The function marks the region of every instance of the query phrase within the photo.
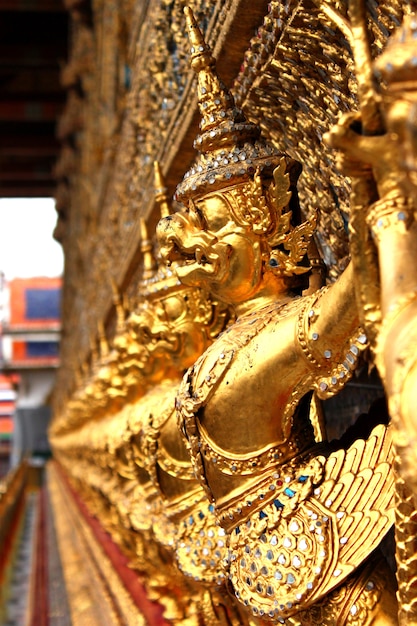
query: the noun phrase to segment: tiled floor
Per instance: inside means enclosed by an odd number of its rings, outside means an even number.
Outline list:
[[[7,596],[4,609],[0,613],[0,626],[27,626],[36,622],[36,618],[30,615],[30,609],[34,606],[31,600],[33,594],[46,593],[48,612],[47,621],[49,626],[71,626],[71,616],[67,598],[65,585],[55,531],[53,515],[49,500],[48,493],[45,499],[47,569],[48,589],[37,589],[35,576],[36,544],[40,509],[42,505],[39,490],[27,493],[21,528],[18,534],[17,545],[14,552],[10,576],[7,582]]]
[[[47,497],[46,512],[48,522],[47,526],[48,564],[49,590],[49,626],[71,626],[72,622],[66,591],[61,561],[58,548],[54,522],[54,518],[49,497]]]
[[[30,591],[31,579],[30,575],[32,568],[34,550],[38,501],[38,493],[28,493],[26,501],[22,529],[18,539],[18,543],[14,557],[11,577],[9,585],[9,595],[5,609],[5,616],[0,626],[26,626],[27,611],[30,603]]]

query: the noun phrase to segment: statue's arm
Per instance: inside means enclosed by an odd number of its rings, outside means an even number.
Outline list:
[[[381,284],[380,303],[382,318],[386,317],[398,298],[402,298],[416,287],[417,271],[417,231],[415,221],[415,208],[417,196],[417,186],[413,186],[409,175],[404,168],[402,150],[397,133],[389,132],[379,136],[364,136],[354,131],[352,124],[353,116],[348,115],[341,118],[338,124],[327,136],[327,143],[340,151],[340,167],[346,174],[357,174],[356,179],[373,179],[376,186],[376,195],[372,202],[366,204],[366,199],[358,199],[359,209],[365,212],[366,223],[378,251],[379,272]]]
[[[299,315],[297,325],[297,338],[304,357],[307,361],[314,380],[314,386],[320,397],[325,398],[331,396],[342,388],[355,370],[360,353],[366,348],[367,342],[366,336],[360,325],[355,296],[354,271],[351,263],[334,284],[319,291],[315,294],[306,298],[306,302]]]
[[[417,446],[417,404],[416,399],[417,377],[417,187],[414,182],[417,162],[405,164],[404,147],[399,129],[390,129],[390,117],[387,113],[388,132],[380,136],[363,136],[354,132],[348,118],[342,119],[330,135],[330,144],[342,152],[344,158],[363,166],[373,176],[377,189],[377,199],[368,206],[364,207],[366,223],[377,249],[380,286],[380,297],[379,302],[381,321],[373,346],[380,375],[384,382],[389,402],[391,416],[399,427],[397,432],[405,449],[414,450]],[[398,127],[398,115],[395,120]]]

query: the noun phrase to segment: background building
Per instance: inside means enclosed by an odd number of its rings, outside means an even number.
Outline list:
[[[37,277],[37,278],[14,279],[3,286],[4,317],[2,328],[2,372],[12,378],[16,386],[16,401],[13,420],[13,434],[11,454],[11,466],[16,465],[25,455],[48,454],[47,428],[50,417],[50,395],[54,384],[56,371],[59,363],[60,299],[62,282],[60,278]]]
[[[10,468],[10,458],[12,450],[14,431],[14,418],[16,402],[16,392],[15,388],[18,382],[18,375],[8,375],[0,374],[0,478],[5,475]]]

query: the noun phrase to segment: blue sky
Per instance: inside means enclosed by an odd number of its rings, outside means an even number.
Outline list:
[[[61,276],[63,271],[63,256],[61,246],[53,239],[52,234],[56,223],[57,215],[54,208],[55,201],[50,198],[15,198],[9,199],[0,197],[0,269],[5,275],[6,279],[19,278],[25,278],[35,276]]]

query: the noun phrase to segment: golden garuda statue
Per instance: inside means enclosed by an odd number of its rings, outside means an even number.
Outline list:
[[[363,435],[330,444],[319,441],[320,427],[312,422],[311,395],[326,398],[340,390],[350,378],[368,338],[359,324],[370,325],[357,303],[355,270],[361,259],[355,258],[335,284],[308,295],[308,251],[316,220],[300,222],[296,191],[298,166],[262,138],[259,127],[248,121],[216,74],[215,63],[190,10],[186,9],[191,45],[191,65],[198,74],[198,99],[201,116],[200,133],[194,144],[199,154],[177,189],[176,198],[186,208],[160,221],[157,232],[162,257],[173,266],[183,284],[207,288],[214,297],[232,307],[237,317],[186,373],[177,396],[178,422],[187,440],[194,470],[229,541],[228,572],[235,597],[251,614],[279,624],[294,616],[302,623],[375,623],[397,624],[394,585],[387,566],[373,562],[381,558],[376,548],[394,521],[394,482],[390,427],[379,423]],[[404,212],[396,231],[413,219],[413,202],[399,193],[397,170],[390,152],[381,173],[381,138],[376,138],[373,153],[380,200],[369,211],[379,221],[394,210]],[[341,130],[334,130],[333,143],[359,154],[362,144],[347,141]],[[193,523],[191,519],[188,533],[193,537]]]
[[[158,260],[142,223],[143,278],[134,311],[123,311],[117,297],[118,321],[111,349],[104,347],[83,388],[75,391],[50,431],[56,455],[93,511],[144,577],[149,597],[166,606],[165,618],[174,624],[221,626],[284,624],[295,626],[385,626],[417,624],[416,588],[416,453],[417,241],[416,235],[417,155],[416,18],[410,11],[375,64],[370,57],[361,2],[351,1],[349,25],[341,12],[322,2],[319,8],[348,37],[356,56],[359,112],[345,114],[323,139],[323,149],[336,152],[340,176],[352,178],[349,223],[349,263],[325,284],[315,234],[322,236],[330,220],[299,201],[301,165],[280,149],[242,109],[217,74],[215,60],[190,9],[185,7],[192,68],[196,72],[200,130],[195,140],[196,158],[175,191],[176,212],[168,205],[160,170],[156,165],[157,202],[163,215],[157,226]],[[390,406],[375,405],[339,438],[328,442],[321,402],[343,391],[364,363],[378,370]],[[393,566],[386,548],[392,527],[395,531],[397,569]],[[275,57],[268,70],[281,67]]]

